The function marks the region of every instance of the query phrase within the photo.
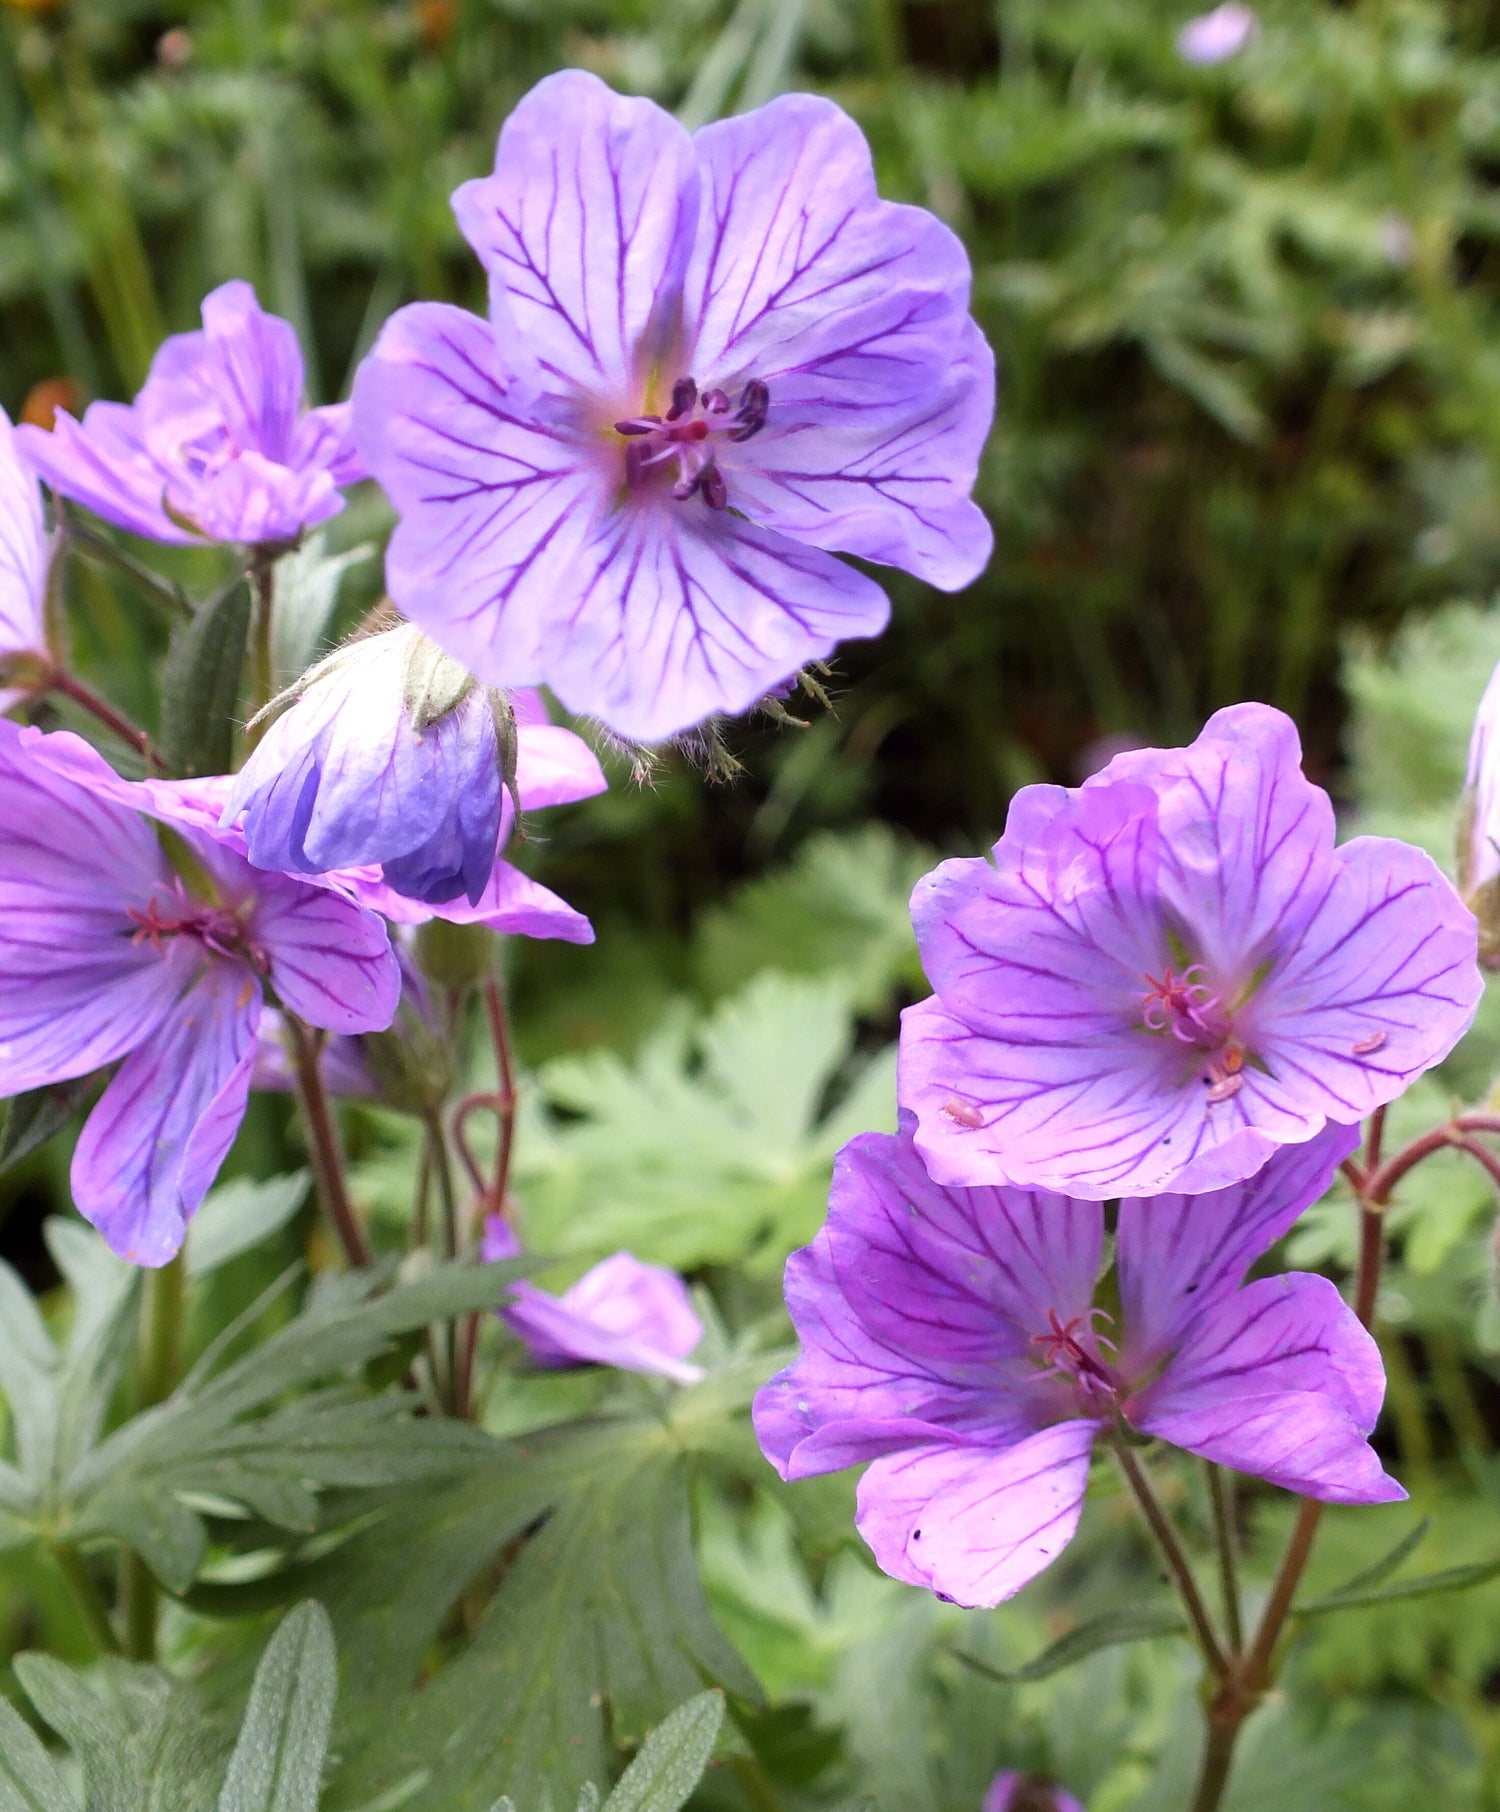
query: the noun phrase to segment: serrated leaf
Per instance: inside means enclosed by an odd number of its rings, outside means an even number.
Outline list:
[[[210,1192],[188,1227],[186,1262],[190,1277],[201,1277],[255,1246],[285,1226],[306,1198],[310,1172],[302,1170],[263,1181],[238,1178]]]
[[[322,1774],[337,1691],[337,1667],[333,1633],[325,1610],[311,1601],[293,1609],[278,1627],[256,1670],[249,1703],[218,1803],[218,1812],[316,1812],[322,1788]]]
[[[1105,1612],[1073,1628],[1030,1661],[1015,1669],[1000,1669],[955,1646],[951,1651],[965,1666],[1001,1684],[1012,1685],[1040,1681],[1102,1649],[1182,1633],[1187,1628],[1181,1612],[1170,1603],[1149,1603]]]
[[[8,1702],[0,1697],[0,1812],[79,1812],[77,1804],[37,1736]]]
[[[173,631],[162,679],[161,752],[172,773],[190,776],[225,773],[231,766],[235,720],[254,604],[249,583],[241,576],[199,607],[191,620]]]
[[[1312,1618],[1338,1611],[1352,1609],[1468,1589],[1485,1583],[1500,1576],[1500,1558],[1491,1561],[1455,1567],[1392,1584],[1346,1588],[1311,1600],[1295,1607],[1293,1615],[1300,1618]]]
[[[682,1705],[650,1733],[605,1803],[605,1812],[677,1812],[693,1792],[708,1765],[724,1716],[724,1694],[709,1690]]]
[[[85,1077],[31,1090],[12,1097],[3,1104],[3,1113],[0,1117],[0,1173],[20,1162],[45,1143],[64,1126],[87,1097],[91,1087],[91,1078]]]

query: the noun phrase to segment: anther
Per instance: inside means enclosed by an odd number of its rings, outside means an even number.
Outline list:
[[[730,408],[730,400],[723,389],[715,387],[701,393],[700,405],[706,414],[726,414]]]
[[[711,459],[704,467],[698,477],[704,499],[710,509],[720,511],[726,508],[728,499],[727,486],[723,476]]]
[[[698,400],[698,392],[695,380],[691,377],[684,377],[677,380],[673,388],[671,406],[666,413],[666,421],[671,422],[676,421],[693,410]]]
[[[661,417],[652,415],[618,421],[614,425],[616,432],[626,436],[638,436],[650,434],[659,430],[662,425]]]

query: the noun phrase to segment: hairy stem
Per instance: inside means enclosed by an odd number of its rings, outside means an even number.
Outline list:
[[[1150,1530],[1191,1621],[1198,1643],[1213,1674],[1222,1680],[1228,1670],[1229,1664],[1192,1571],[1190,1563],[1137,1455],[1121,1444],[1113,1449],[1120,1468]]]
[[[351,1270],[369,1266],[372,1254],[347,1190],[343,1149],[319,1064],[320,1041],[304,1024],[288,1013],[286,1024],[294,1061],[296,1093],[307,1131],[319,1201],[336,1234]]]
[[[185,1262],[181,1251],[165,1265],[144,1272],[137,1374],[132,1408],[138,1415],[165,1400],[175,1386],[180,1372],[185,1291]],[[124,1653],[131,1659],[146,1662],[155,1660],[159,1595],[156,1583],[141,1557],[127,1548],[121,1555],[119,1591]]]
[[[265,731],[266,723],[259,715],[275,695],[275,668],[273,648],[273,626],[275,595],[274,561],[258,549],[250,560],[249,575],[255,592],[256,604],[252,634],[251,661],[251,693],[249,721],[245,734],[247,746],[253,750]]]
[[[1204,1461],[1217,1556],[1225,1628],[1231,1653],[1238,1654],[1244,1645],[1232,1496],[1232,1477],[1216,1464]]]

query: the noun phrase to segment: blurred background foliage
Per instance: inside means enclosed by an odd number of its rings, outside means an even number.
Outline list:
[[[893,578],[894,624],[879,642],[846,648],[809,726],[732,725],[737,783],[712,783],[682,757],[540,825],[521,857],[596,920],[597,945],[512,951],[520,1041],[531,1070],[517,1180],[531,1239],[577,1266],[618,1244],[691,1271],[723,1343],[779,1331],[776,1271],[820,1219],[830,1151],[850,1131],[887,1120],[896,1011],[921,991],[904,898],[934,854],[991,842],[1017,784],[1080,778],[1122,742],[1187,740],[1214,706],[1252,696],[1289,709],[1349,824],[1413,838],[1445,860],[1470,714],[1500,649],[1500,621],[1479,605],[1500,583],[1500,16],[1492,0],[1264,0],[1260,38],[1218,68],[1188,68],[1173,46],[1190,4],[1129,0],[0,0],[0,403],[16,415],[133,392],[162,333],[187,328],[212,284],[242,275],[301,331],[314,401],[338,398],[389,310],[419,296],[483,305],[479,272],[451,221],[449,191],[488,166],[499,120],[536,77],[579,64],[700,122],[797,86],[832,94],[866,127],[886,193],[934,208],[970,246],[977,312],[999,355],[1002,405],[979,485],[998,535],[990,572],[953,598]],[[1181,1804],[1194,1741],[1191,1674],[1174,1646],[1145,1642],[1023,1686],[999,1686],[958,1657],[1013,1668],[1093,1610],[1131,1602],[1151,1570],[1106,1485],[1070,1558],[1012,1608],[967,1616],[874,1576],[851,1543],[848,1479],[782,1491],[764,1468],[760,1486],[700,1494],[697,1544],[715,1615],[768,1689],[749,1762],[703,1787],[703,1805],[820,1805],[869,1789],[903,1812],[971,1812],[995,1764],[1055,1772],[1097,1812]],[[1500,1806],[1500,1585],[1310,1622],[1279,1705],[1254,1725],[1235,1808]],[[1416,1504],[1332,1517],[1311,1588],[1339,1586],[1431,1513],[1422,1571],[1500,1556],[1500,1347],[1489,1192],[1453,1158],[1420,1173],[1392,1217],[1399,1252],[1382,1305],[1391,1400],[1380,1438]],[[149,723],[163,636],[128,587],[77,565],[74,658],[93,683]],[[38,1284],[52,1281],[34,1229],[65,1193],[66,1138],[0,1181],[5,1250]],[[396,1240],[414,1153],[409,1127],[363,1111],[351,1125],[361,1202]],[[13,1556],[0,1569],[5,1644],[86,1652],[55,1579]],[[1402,1111],[1418,1127],[1486,1089],[1500,1061],[1494,1003],[1457,1057]],[[300,1163],[279,1102],[259,1099],[231,1169],[264,1177]],[[1299,1224],[1289,1257],[1345,1275],[1354,1216],[1336,1195]],[[226,1272],[224,1313],[306,1243],[305,1220]],[[358,496],[302,577],[384,535],[380,499]],[[509,1398],[504,1430],[578,1407],[596,1384],[572,1379]],[[1241,1508],[1252,1573],[1267,1567],[1286,1506],[1253,1488]],[[364,555],[337,569],[346,622],[378,595],[378,562]],[[215,556],[170,554],[158,562],[206,590]],[[1165,1479],[1189,1521],[1206,1514],[1187,1470]]]

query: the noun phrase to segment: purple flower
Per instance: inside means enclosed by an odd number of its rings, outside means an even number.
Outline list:
[[[1338,1126],[1276,1155],[1254,1178],[1207,1196],[1123,1200],[1116,1243],[1119,1324],[1094,1303],[1103,1247],[1104,1209],[1096,1202],[1015,1189],[946,1190],[930,1179],[911,1140],[909,1119],[901,1136],[861,1134],[837,1158],[828,1221],[811,1246],[791,1255],[786,1271],[786,1299],[804,1350],[757,1394],[753,1417],[762,1449],[788,1480],[871,1461],[859,1486],[857,1525],[885,1572],[970,1607],[1009,1597],[1053,1560],[1076,1530],[1094,1441],[1133,1429],[1304,1495],[1341,1503],[1381,1503],[1405,1496],[1368,1445],[1385,1388],[1378,1348],[1326,1278],[1298,1273],[1242,1284],[1248,1268],[1327,1187],[1358,1133]]]
[[[598,717],[625,738],[659,740],[718,712],[740,711],[845,638],[877,634],[889,611],[880,587],[826,549],[900,566],[947,590],[971,582],[989,557],[991,531],[968,495],[993,410],[993,357],[967,311],[970,269],[960,241],[924,210],[880,201],[863,135],[831,102],[795,94],[691,136],[650,101],[617,97],[594,77],[574,70],[545,79],[517,106],[500,135],[494,176],[464,185],[453,198],[460,225],[490,276],[491,324],[447,305],[417,304],[394,315],[355,382],[355,427],[360,450],[402,514],[387,557],[388,586],[399,607],[490,685],[548,683],[570,709]]]
[[[1481,992],[1474,920],[1426,854],[1394,840],[1361,836],[1336,849],[1329,798],[1302,776],[1296,728],[1279,711],[1251,703],[1218,712],[1189,749],[1124,752],[1078,789],[1029,785],[1016,795],[993,859],[949,860],[917,884],[911,910],[933,996],[903,1015],[899,1099],[918,1116],[917,1144],[937,1181],[970,1185],[1008,1182],[1102,1199],[1125,1193],[1210,1190],[1253,1174],[1278,1147],[1308,1139],[1326,1123],[1354,1124],[1447,1054],[1468,1026]]]
[[[125,783],[83,740],[65,733],[48,736],[0,720],[0,1094],[12,1094],[119,1064],[83,1129],[72,1164],[73,1199],[118,1254],[139,1264],[160,1265],[172,1256],[231,1144],[245,1110],[265,985],[307,1023],[341,1034],[388,1025],[397,1005],[399,974],[382,921],[326,888],[252,869],[232,840],[219,836],[197,783]]]
[[[0,675],[7,679],[33,667],[38,677],[52,665],[47,651],[44,616],[50,550],[38,481],[21,454],[8,416],[0,409]],[[0,689],[0,712],[24,693]]]
[[[1470,743],[1464,795],[1460,811],[1458,850],[1458,881],[1462,895],[1478,919],[1480,959],[1488,969],[1500,966],[1500,666],[1495,667],[1478,709]]]
[[[1222,4],[1186,22],[1179,32],[1176,42],[1179,56],[1186,62],[1198,66],[1216,65],[1235,56],[1259,35],[1260,25],[1257,15],[1251,7],[1233,0],[1227,0]]]
[[[338,648],[299,682],[295,703],[274,721],[234,782],[222,819],[227,825],[243,814],[249,855],[258,866],[308,874],[375,865],[394,893],[436,907],[462,897],[477,909],[491,882],[498,852],[512,829],[513,805],[506,783],[508,766],[524,806],[542,806],[590,796],[606,785],[596,758],[579,737],[550,725],[534,693],[510,702],[492,692],[408,624]]]
[[[1076,1798],[1046,1780],[1012,1770],[997,1773],[986,1794],[981,1812],[1086,1812]]]
[[[60,409],[51,433],[25,424],[18,431],[26,452],[50,487],[120,527],[163,542],[286,543],[344,507],[337,488],[366,476],[350,439],[348,404],[306,410],[303,405],[304,363],[291,325],[261,310],[250,284],[234,280],[213,291],[202,304],[203,331],[172,336],[161,345],[135,403],[93,402],[80,424]]]
[[[702,1378],[703,1369],[686,1361],[704,1332],[684,1283],[675,1272],[642,1262],[623,1250],[597,1264],[558,1298],[527,1282],[518,1283],[502,1316],[538,1365],[551,1368],[590,1363],[663,1376],[685,1385]],[[502,1216],[487,1217],[480,1258],[490,1263],[516,1257],[522,1249],[513,1229]]]

